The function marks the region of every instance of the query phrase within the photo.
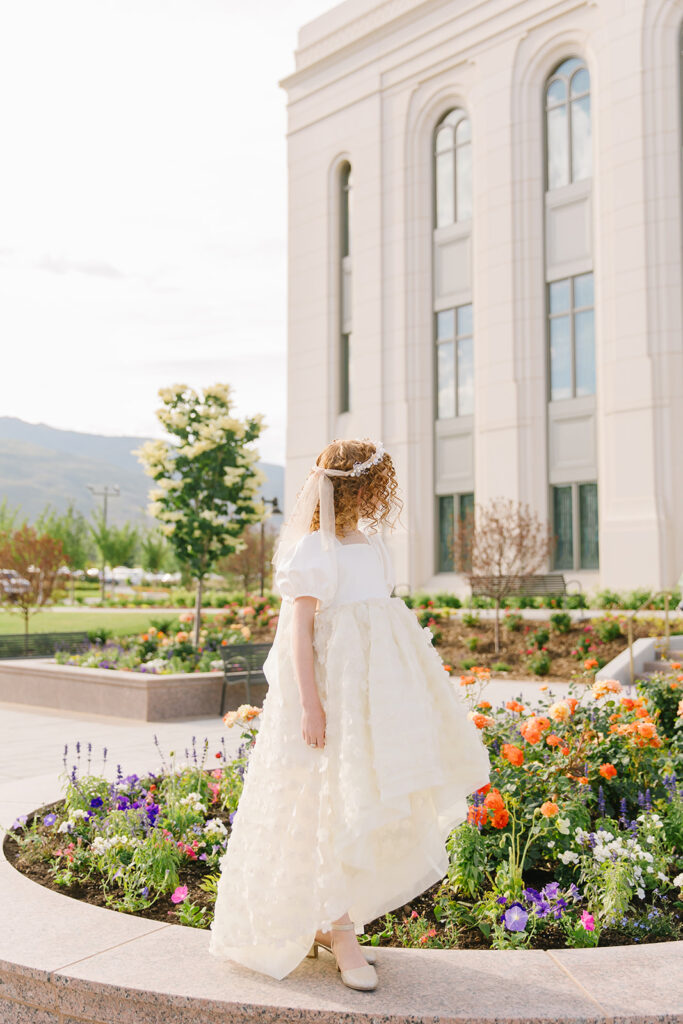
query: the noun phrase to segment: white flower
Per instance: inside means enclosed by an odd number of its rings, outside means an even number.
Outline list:
[[[552,849],[555,845],[555,841],[554,841],[551,840],[546,843],[547,847]]]
[[[578,863],[580,858],[577,852],[571,850],[567,850],[559,854],[559,858],[565,865],[569,863]]]
[[[570,818],[558,817],[556,820],[556,826],[558,830],[561,834],[568,835],[570,830]]]
[[[673,885],[683,889],[683,872],[676,876],[673,880]]]
[[[645,893],[644,889],[640,887],[636,889],[636,895],[641,899],[645,898]]]

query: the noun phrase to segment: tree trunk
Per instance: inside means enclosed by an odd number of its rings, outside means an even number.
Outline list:
[[[500,598],[496,597],[494,633],[494,649],[496,654],[499,654],[500,650],[500,633],[499,620]]]
[[[193,640],[196,649],[199,645],[199,636],[201,625],[202,593],[203,593],[203,577],[197,578],[197,587],[195,609],[194,635]]]

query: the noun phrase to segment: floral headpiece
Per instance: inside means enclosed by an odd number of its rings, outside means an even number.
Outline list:
[[[382,442],[364,438],[359,440],[370,442],[376,451],[364,462],[355,462],[350,470],[342,470],[324,467],[314,463],[308,476],[297,498],[292,514],[282,528],[277,547],[272,560],[275,567],[289,554],[303,536],[308,533],[316,505],[319,503],[320,532],[323,547],[326,551],[335,550],[334,542],[336,538],[334,503],[334,491],[331,476],[358,477],[380,462],[386,453]]]

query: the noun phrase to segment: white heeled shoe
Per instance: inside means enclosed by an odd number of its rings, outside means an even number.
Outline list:
[[[348,969],[342,969],[337,961],[337,968],[341,975],[342,982],[348,987],[358,990],[369,991],[373,990],[377,987],[378,979],[376,971],[374,966],[368,963],[361,967]],[[353,921],[345,924],[338,924],[332,923],[331,928],[334,931],[343,931],[356,930]]]
[[[318,948],[323,948],[334,956],[334,953],[331,945],[321,941],[314,939],[311,949],[306,956],[310,958],[318,958]],[[377,960],[376,954],[371,947],[361,946],[361,949],[368,964],[372,965],[376,964]]]

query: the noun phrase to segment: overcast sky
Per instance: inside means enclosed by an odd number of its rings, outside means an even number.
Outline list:
[[[233,384],[237,414],[264,412],[267,425],[258,447],[263,460],[284,463],[286,375],[286,95],[276,82],[293,70],[297,27],[335,5],[333,0],[14,0],[4,0],[0,20],[0,413],[64,428],[100,433],[162,436],[154,414],[158,387],[178,382],[198,387],[221,380]]]

